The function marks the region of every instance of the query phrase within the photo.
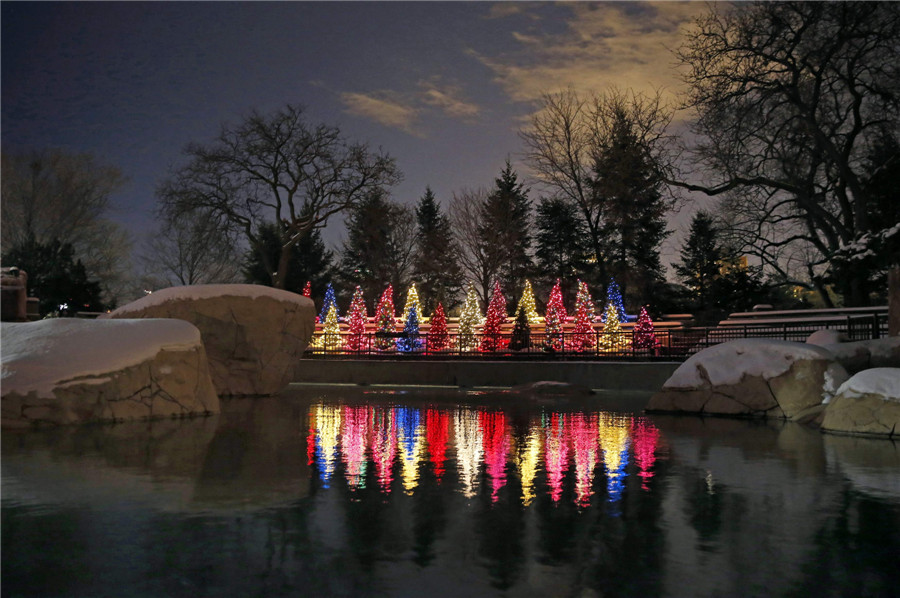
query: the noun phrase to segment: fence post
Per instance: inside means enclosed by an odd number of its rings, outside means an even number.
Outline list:
[[[874,340],[879,338],[879,337],[878,314],[872,314],[871,318],[872,320],[872,334],[871,338]]]

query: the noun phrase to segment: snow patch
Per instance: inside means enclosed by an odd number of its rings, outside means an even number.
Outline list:
[[[683,363],[673,374],[665,384],[663,388],[691,388],[704,386],[706,383],[700,372],[704,369],[712,386],[738,384],[745,375],[761,377],[766,380],[774,378],[788,371],[794,361],[805,359],[823,359],[831,361],[833,357],[829,351],[815,345],[787,341],[764,339],[741,339],[713,346],[694,355]]]
[[[859,372],[842,384],[836,393],[849,397],[858,397],[869,394],[879,395],[890,401],[900,402],[900,368],[873,368]]]
[[[300,303],[310,300],[302,296],[288,291],[260,285],[240,284],[212,284],[210,285],[196,285],[171,287],[157,291],[115,310],[113,314],[120,315],[138,311],[161,305],[169,301],[180,300],[196,300],[227,296],[234,296],[247,297],[254,299],[261,297],[269,297],[276,300]]]
[[[53,398],[52,389],[60,383],[67,383],[76,378],[85,378],[84,383],[102,383],[108,374],[143,362],[154,357],[160,350],[188,350],[202,345],[199,329],[186,321],[171,319],[145,319],[91,320],[68,318],[58,318],[29,323],[2,323],[2,369],[0,373],[3,394],[14,392],[24,395],[34,391],[40,397]]]

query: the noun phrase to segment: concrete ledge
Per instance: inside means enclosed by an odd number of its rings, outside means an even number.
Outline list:
[[[390,360],[352,360],[302,359],[297,365],[295,382],[308,383],[373,385],[377,384],[454,386],[465,387],[509,387],[540,381],[555,381],[581,385],[594,389],[617,390],[658,391],[681,363],[675,362],[541,361],[471,361],[453,360],[443,361],[421,360],[412,361]]]

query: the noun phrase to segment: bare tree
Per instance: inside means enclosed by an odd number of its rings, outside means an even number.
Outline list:
[[[225,126],[217,139],[209,145],[190,144],[184,152],[190,160],[159,187],[158,194],[162,212],[172,219],[197,209],[205,210],[220,228],[242,234],[253,248],[260,248],[259,227],[263,221],[275,221],[281,224],[281,253],[277,264],[266,264],[267,270],[272,273],[273,286],[283,289],[293,245],[313,228],[325,226],[329,217],[354,205],[367,194],[398,182],[401,177],[392,158],[380,151],[373,152],[364,144],[351,144],[342,138],[338,129],[324,125],[311,125],[304,120],[303,107],[289,105],[266,116],[254,112],[237,126]]]
[[[241,271],[242,256],[237,239],[217,227],[215,219],[202,210],[196,210],[178,219],[162,222],[156,232],[146,240],[143,254],[139,258],[147,278],[166,286],[223,283],[232,283],[242,280]]]
[[[900,124],[900,66],[897,53],[900,36],[900,5],[884,2],[863,3],[761,2],[714,7],[700,19],[676,55],[688,69],[685,79],[690,86],[685,105],[698,111],[694,131],[703,137],[692,149],[696,164],[705,167],[708,184],[694,185],[674,180],[670,182],[711,195],[727,195],[727,207],[734,220],[733,229],[746,249],[772,268],[781,269],[786,255],[796,257],[814,247],[816,255],[806,265],[825,302],[831,303],[824,285],[823,269],[831,267],[831,279],[841,285],[846,304],[867,302],[866,272],[836,260],[844,248],[870,238],[897,223],[879,221],[867,188],[865,160],[877,138],[896,133]]]
[[[466,189],[453,193],[449,211],[450,219],[459,250],[459,262],[465,276],[476,285],[476,289],[485,303],[489,300],[493,282],[497,278],[502,261],[502,255],[492,246],[493,240],[484,236],[481,224],[485,207],[490,193],[482,188],[477,189]]]
[[[584,97],[571,89],[558,93],[544,95],[540,110],[533,115],[529,126],[519,133],[526,147],[526,158],[536,178],[555,197],[564,199],[578,208],[589,236],[590,261],[595,264],[598,280],[605,282],[608,272],[604,230],[608,217],[606,210],[608,205],[598,193],[594,178],[594,167],[616,150],[616,138],[624,122],[637,143],[643,148],[645,161],[662,173],[668,171],[672,158],[667,151],[669,139],[666,130],[673,112],[662,100],[661,92],[651,96],[611,88],[603,93]]]
[[[89,154],[74,154],[56,150],[46,150],[22,153],[2,153],[2,207],[0,240],[3,255],[31,239],[45,246],[58,239],[62,244],[72,244],[76,259],[81,260],[89,277],[100,282],[106,303],[115,303],[122,295],[130,264],[131,241],[121,226],[108,219],[111,196],[123,186],[125,179],[118,168],[101,162]]]

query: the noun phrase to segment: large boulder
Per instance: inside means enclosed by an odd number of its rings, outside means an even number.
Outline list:
[[[742,339],[713,346],[696,354],[683,363],[664,384],[662,390],[654,395],[646,407],[647,411],[697,413],[742,416],[796,418],[821,404],[847,377],[846,371],[836,362],[830,352],[814,345],[767,339]]]
[[[835,358],[851,375],[867,369],[886,367],[895,368],[900,367],[900,337],[889,337],[885,338],[853,342],[845,342],[821,345],[831,352]]]
[[[219,400],[213,388],[199,331],[188,323],[177,320],[111,320],[51,319],[32,323],[6,323],[2,325],[2,427],[26,427],[43,424],[68,424],[103,421],[116,421],[207,414],[219,411]]]
[[[822,430],[829,432],[881,436],[895,438],[900,436],[900,368],[873,368],[856,374],[839,387],[833,399],[829,401],[825,409]]]
[[[199,329],[205,346],[214,385],[220,396],[270,395],[279,391],[295,379],[295,369],[312,336],[315,323],[315,308],[310,299],[287,291],[254,285],[199,285],[163,289],[113,311],[109,318],[175,318],[190,322]]]

